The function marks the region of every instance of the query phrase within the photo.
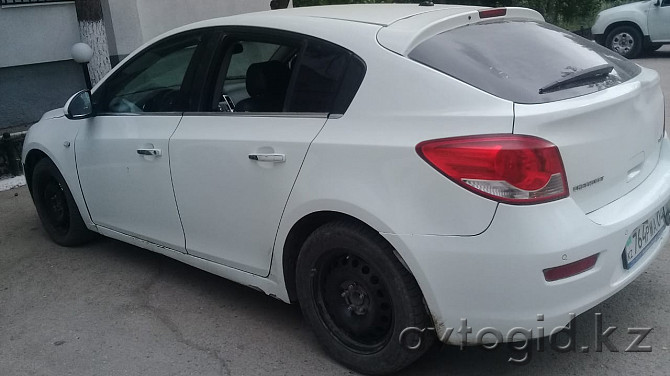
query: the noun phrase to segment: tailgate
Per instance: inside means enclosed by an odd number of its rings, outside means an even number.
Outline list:
[[[664,124],[664,103],[658,74],[654,70],[643,69],[641,74],[626,82],[602,91],[566,100],[540,104],[515,104],[515,118],[514,133],[538,136],[557,145],[562,155],[572,199],[587,213],[602,207],[626,194],[640,184],[655,168],[659,157]]]

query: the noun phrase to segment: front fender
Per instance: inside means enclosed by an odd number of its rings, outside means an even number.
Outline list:
[[[80,185],[76,166],[75,145],[75,139],[82,122],[68,119],[63,116],[51,118],[45,117],[30,128],[24,141],[22,156],[22,160],[25,165],[28,155],[32,152],[38,151],[50,158],[59,170],[68,185],[83,220],[87,227],[93,231],[97,231],[96,227],[93,223],[89,214]]]
[[[632,23],[638,26],[644,36],[648,36],[649,34],[647,23],[647,14],[646,9],[644,10],[636,8],[625,9],[619,10],[618,7],[601,12],[592,28],[592,33],[595,35],[605,35],[609,27],[618,23]]]

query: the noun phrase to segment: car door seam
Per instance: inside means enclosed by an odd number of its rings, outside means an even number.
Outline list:
[[[84,204],[86,208],[87,213],[91,223],[97,228],[97,225],[94,220],[90,212],[88,205],[86,196],[84,192],[83,185],[82,185],[79,171],[79,167],[77,159],[77,144],[78,136],[81,130],[81,125],[75,134],[73,142],[73,150],[75,166],[76,176],[77,174],[77,180]],[[88,120],[85,122],[88,124]]]
[[[173,136],[175,135],[184,118],[184,114],[182,111],[180,119],[177,125],[168,139],[167,149],[167,156],[170,179],[174,201],[178,216],[179,221],[183,236],[184,242],[183,240],[184,252],[187,254],[189,254],[187,246],[187,241],[184,227],[180,212],[178,200],[177,200],[174,186],[174,182],[171,163],[171,157],[170,148],[172,141]]]
[[[272,273],[272,265],[274,260],[275,254],[275,248],[280,227],[287,207],[296,184],[299,177],[305,161],[308,155],[310,150],[313,143],[323,130],[330,119],[326,118],[319,130],[309,143],[306,152],[305,152],[299,168],[296,174],[290,190],[288,194],[281,213],[277,227],[275,233],[271,255],[269,266],[267,273],[263,278],[268,278]]]

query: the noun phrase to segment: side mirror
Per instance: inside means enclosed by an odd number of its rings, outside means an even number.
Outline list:
[[[65,105],[65,114],[68,119],[83,119],[92,117],[94,115],[92,103],[91,98],[91,94],[89,90],[82,90],[77,93],[70,98]]]
[[[654,3],[655,6],[660,6],[661,2],[661,0],[656,0]]]

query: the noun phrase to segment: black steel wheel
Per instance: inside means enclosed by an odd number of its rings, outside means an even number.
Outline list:
[[[70,191],[63,177],[51,160],[44,158],[36,164],[32,174],[31,194],[40,219],[47,233],[57,244],[65,246],[73,246],[82,244],[90,240],[94,234],[87,229],[83,221]]]
[[[390,293],[382,278],[379,270],[375,270],[357,256],[345,250],[341,250],[320,258],[317,270],[316,285],[313,291],[313,297],[317,302],[322,323],[326,325],[334,336],[346,346],[363,354],[369,354],[377,352],[391,339],[393,319],[392,304]]]
[[[54,230],[61,234],[66,234],[70,227],[70,215],[64,190],[58,181],[52,176],[46,178],[42,189],[40,189],[40,199],[45,205],[45,209],[48,220]]]
[[[400,338],[403,330],[410,327],[425,328],[432,326],[420,289],[410,272],[400,263],[391,247],[376,233],[363,225],[345,222],[332,222],[321,227],[311,234],[303,246],[299,255],[296,270],[296,286],[302,311],[322,345],[333,358],[356,371],[368,374],[387,374],[400,370],[420,358],[436,339],[428,331],[419,348],[409,348]]]

